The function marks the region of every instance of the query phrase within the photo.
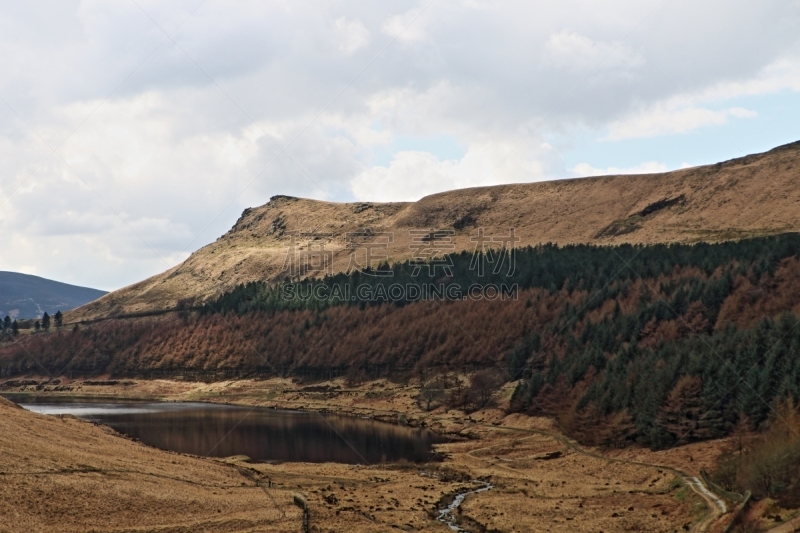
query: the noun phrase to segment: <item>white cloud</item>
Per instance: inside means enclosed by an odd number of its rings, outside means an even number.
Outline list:
[[[753,77],[745,80],[727,81],[714,85],[696,97],[707,100],[721,100],[744,96],[750,96],[774,93],[784,90],[800,91],[800,58],[796,54],[782,57],[767,65]]]
[[[370,38],[370,31],[358,20],[352,20],[348,21],[346,17],[341,17],[335,20],[334,26],[336,35],[339,42],[339,50],[346,54],[351,54],[358,50],[367,44]]]
[[[432,192],[470,185],[539,180],[576,174],[619,172],[633,169],[566,168],[557,149],[545,146],[542,139],[562,136],[558,149],[570,150],[578,143],[577,129],[611,140],[651,137],[724,126],[753,115],[754,106],[729,99],[800,90],[800,6],[779,1],[714,0],[697,4],[663,4],[644,20],[650,6],[631,0],[612,0],[599,12],[589,0],[501,5],[487,0],[408,0],[402,3],[306,2],[206,2],[192,13],[197,1],[137,2],[167,33],[172,31],[179,48],[133,3],[51,1],[43,3],[5,2],[0,24],[0,94],[26,121],[0,103],[0,201],[36,170],[0,207],[0,269],[29,271],[85,285],[113,288],[164,270],[164,258],[181,257],[224,232],[247,206],[262,204],[276,193],[336,200],[414,199]],[[397,139],[445,138],[467,148],[461,159],[439,159],[427,150],[399,146]],[[55,155],[42,162],[50,151],[25,122],[43,137],[57,151],[81,177]],[[638,171],[661,170],[655,162]],[[603,59],[591,77],[583,77]]]
[[[414,201],[431,194],[453,189],[507,183],[541,181],[551,175],[558,162],[550,146],[542,144],[535,148],[533,157],[528,150],[515,150],[513,143],[490,142],[470,146],[461,160],[440,160],[430,153],[417,151],[398,152],[388,167],[376,166],[366,169],[352,180],[351,187],[357,199],[368,201]]]
[[[612,122],[608,128],[608,133],[603,140],[611,141],[635,138],[643,138],[687,132],[701,127],[726,124],[732,118],[751,118],[757,116],[757,112],[739,107],[734,107],[718,111],[700,107],[695,107],[672,109],[662,106],[657,106],[646,111]]]
[[[653,161],[649,161],[633,167],[624,168],[610,167],[603,169],[594,167],[587,163],[581,163],[570,169],[574,176],[579,177],[634,174],[646,174],[666,172],[668,168],[666,164]]]
[[[404,13],[388,17],[382,26],[383,32],[390,37],[405,42],[425,41],[427,37],[424,25],[424,19],[419,21],[422,10],[419,8],[415,8]]]
[[[574,32],[563,30],[561,32],[551,35],[545,44],[544,51],[544,59],[546,64],[555,68],[587,70],[592,69],[632,68],[640,66],[645,62],[642,55],[631,50],[629,46],[621,42],[615,43],[596,41]]]

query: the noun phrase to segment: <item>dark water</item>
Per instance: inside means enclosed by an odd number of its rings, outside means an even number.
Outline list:
[[[313,413],[199,403],[135,402],[115,402],[46,397],[9,396],[7,398],[34,412],[53,415],[68,414],[107,425],[148,445],[162,449],[204,456],[221,457],[244,454],[256,461],[334,462],[356,464],[370,464],[403,460],[414,462],[429,461],[432,457],[432,444],[445,441],[442,437],[430,432],[366,419]]]

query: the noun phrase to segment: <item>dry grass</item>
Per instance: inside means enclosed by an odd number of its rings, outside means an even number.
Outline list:
[[[447,456],[443,462],[424,465],[250,464],[231,458],[230,465],[149,449],[84,422],[45,417],[2,406],[2,428],[3,466],[31,464],[42,470],[60,471],[58,486],[48,476],[6,476],[0,513],[17,512],[9,530],[44,530],[68,518],[71,529],[106,531],[134,526],[134,517],[147,514],[146,530],[163,526],[204,529],[213,520],[218,531],[299,530],[299,516],[290,503],[292,493],[302,493],[310,504],[312,523],[320,531],[380,532],[398,529],[408,531],[448,531],[432,514],[439,504],[470,486],[469,479],[485,479],[494,484],[494,489],[466,498],[459,519],[474,531],[669,531],[698,525],[709,510],[688,487],[681,487],[674,466],[695,475],[705,461],[687,459],[686,448],[656,453],[644,449],[613,453],[576,447],[562,436],[551,420],[517,414],[506,416],[501,409],[486,409],[469,415],[440,408],[428,413],[417,407],[417,387],[378,381],[347,389],[343,381],[321,384],[341,387],[338,392],[315,392],[285,379],[263,381],[236,381],[210,384],[145,381],[113,386],[66,384],[74,389],[52,394],[70,394],[141,397],[177,400],[210,400],[356,414],[396,421],[400,413],[413,425],[425,425],[457,439],[438,448]],[[268,519],[276,519],[272,497],[291,517],[268,525]],[[255,487],[254,480],[272,480],[271,498]],[[88,474],[68,471],[77,465],[106,471]],[[132,473],[110,473],[114,469],[127,469]],[[630,459],[653,465],[631,464]]]
[[[414,203],[373,204],[355,203],[332,203],[278,196],[263,206],[246,210],[235,226],[215,242],[194,253],[184,263],[164,273],[112,293],[67,315],[67,321],[172,308],[182,299],[202,300],[247,281],[284,279],[283,265],[293,231],[311,231],[330,235],[325,249],[334,251],[333,271],[344,271],[350,263],[350,253],[345,244],[345,233],[366,229],[394,232],[394,241],[387,249],[392,262],[411,258],[409,229],[456,228],[455,251],[474,249],[469,237],[480,226],[489,235],[506,235],[510,227],[515,227],[520,246],[542,243],[594,243],[601,244],[720,241],[800,230],[800,147],[797,143],[768,152],[718,164],[653,175],[600,177],[458,190],[428,196]]]
[[[206,460],[155,450],[117,435],[109,429],[70,417],[43,416],[19,409],[2,399],[0,409],[0,532],[157,531],[294,531],[299,521],[299,511],[290,505],[290,493],[276,490],[273,495],[286,511],[286,516],[256,484],[233,467]]]

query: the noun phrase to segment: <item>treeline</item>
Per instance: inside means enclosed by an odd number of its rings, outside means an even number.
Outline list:
[[[116,320],[80,327],[76,330],[34,336],[0,348],[0,376],[11,376],[43,371],[38,364],[46,364],[47,372],[53,374],[133,376],[159,372],[180,374],[186,371],[213,371],[232,368],[239,369],[242,374],[335,375],[379,373],[401,378],[444,367],[474,370],[501,363],[503,354],[538,323],[549,320],[557,307],[558,296],[545,297],[531,293],[526,295],[540,302],[541,309],[525,309],[525,301],[470,301],[450,303],[424,302],[403,306],[387,304],[366,307],[342,306],[320,311],[308,310],[274,313],[257,311],[245,314],[191,315],[187,318]]]
[[[635,324],[605,319],[595,324],[586,323],[577,335],[570,333],[557,340],[555,347],[533,354],[533,364],[524,367],[525,379],[517,386],[512,403],[514,409],[556,416],[568,432],[586,442],[603,445],[621,443],[629,439],[657,448],[728,435],[739,423],[752,430],[764,425],[777,401],[800,398],[800,330],[796,314],[787,313],[776,319],[766,317],[750,328],[744,329],[728,324],[718,330],[709,332],[704,318],[698,316],[699,306],[683,317],[649,318]],[[623,342],[620,334],[626,331],[631,334]]]
[[[379,375],[400,379],[416,376],[429,380],[455,372],[491,369],[518,383],[512,401],[512,410],[551,415],[570,433],[586,443],[613,445],[636,441],[656,448],[729,434],[736,425],[757,428],[766,423],[772,406],[788,397],[800,401],[800,325],[800,236],[794,234],[718,244],[601,247],[548,245],[516,251],[514,272],[508,273],[509,255],[496,274],[491,263],[479,277],[473,256],[462,254],[451,257],[450,272],[413,276],[414,263],[393,264],[391,278],[364,272],[290,285],[303,291],[286,292],[287,285],[248,284],[222,296],[197,313],[181,313],[168,319],[117,320],[23,339],[0,347],[0,376],[40,373],[87,375],[141,376],[189,373],[212,376],[234,370],[241,375],[347,376],[354,380]],[[393,285],[467,286],[475,284],[517,284],[514,298],[446,299],[322,299],[315,297],[314,286],[370,286],[373,295]]]
[[[670,274],[677,268],[692,268],[707,278],[723,268],[730,277],[746,275],[753,279],[772,273],[782,259],[795,256],[800,248],[800,233],[720,243],[633,245],[627,244],[609,247],[580,244],[561,247],[551,244],[474,254],[464,252],[436,259],[435,265],[427,267],[413,260],[317,279],[274,285],[263,282],[253,282],[241,285],[203,306],[204,314],[235,312],[241,314],[256,311],[272,312],[302,309],[323,309],[338,305],[375,305],[390,301],[400,305],[427,299],[449,300],[447,287],[455,286],[462,289],[455,294],[465,294],[470,286],[516,286],[520,289],[541,288],[550,292],[599,291],[612,282],[626,282],[640,278],[651,279]],[[399,297],[392,295],[392,286],[416,287],[416,291],[406,291]],[[438,293],[429,289],[432,285],[441,288]],[[359,295],[358,287],[369,288]]]
[[[0,332],[3,336],[8,335],[13,335],[15,336],[19,334],[19,324],[15,318],[12,322],[11,317],[7,315],[0,323]]]
[[[35,330],[35,332],[39,332],[40,330],[49,331],[53,323],[58,330],[63,326],[63,314],[59,309],[52,317],[45,311],[41,320],[34,319],[22,320],[20,321],[13,319],[8,315],[0,321],[0,333],[4,335],[18,335],[20,330],[31,329]]]

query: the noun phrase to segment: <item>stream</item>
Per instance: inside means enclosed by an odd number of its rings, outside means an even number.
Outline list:
[[[721,513],[724,514],[728,512],[726,503],[715,494],[707,488],[705,484],[696,477],[692,477],[688,479],[688,483],[692,485],[709,498],[714,501],[717,506],[721,509]]]
[[[458,493],[450,504],[445,509],[440,509],[436,519],[448,526],[452,531],[459,532],[464,532],[468,531],[458,526],[455,512],[469,495],[487,491],[493,488],[493,484],[477,480],[474,480],[473,483],[482,485],[478,488]]]

